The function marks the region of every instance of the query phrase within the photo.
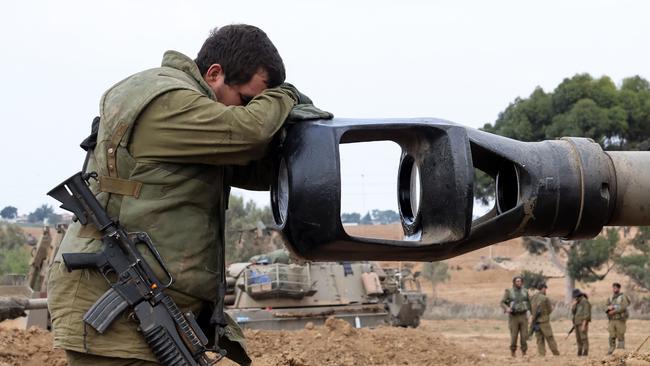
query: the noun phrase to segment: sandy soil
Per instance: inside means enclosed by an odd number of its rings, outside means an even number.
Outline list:
[[[331,319],[322,327],[310,327],[297,331],[246,331],[250,352],[256,366],[351,365],[484,365],[488,366],[505,365],[650,365],[650,344],[646,344],[639,354],[631,357],[628,353],[636,349],[650,332],[650,321],[630,320],[627,335],[628,354],[619,350],[612,356],[606,356],[607,342],[606,320],[595,321],[590,330],[590,356],[586,358],[575,357],[575,340],[573,336],[565,340],[565,333],[569,328],[569,321],[554,322],[553,326],[561,355],[541,357],[537,356],[534,341],[529,342],[528,356],[510,357],[506,320],[461,320],[425,321],[416,329],[381,327],[373,329],[354,329],[347,322]],[[66,365],[63,352],[51,349],[51,338],[48,332],[34,329],[28,331],[6,328],[3,323],[0,327],[0,366]],[[219,365],[234,365],[229,362],[220,362]]]

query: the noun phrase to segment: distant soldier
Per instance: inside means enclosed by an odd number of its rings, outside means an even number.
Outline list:
[[[550,315],[553,309],[549,299],[546,295],[547,285],[543,283],[538,286],[538,292],[531,297],[531,328],[536,334],[536,342],[539,356],[545,356],[545,340],[554,356],[559,354],[559,353],[550,323]]]
[[[573,316],[573,324],[575,332],[578,351],[577,356],[587,356],[589,347],[588,336],[588,325],[591,320],[591,305],[588,300],[587,295],[583,293],[578,289],[573,289],[573,301],[571,305],[571,308]]]
[[[513,287],[506,289],[500,304],[504,311],[509,314],[509,326],[511,338],[510,348],[512,357],[516,356],[517,342],[517,337],[520,337],[522,355],[525,355],[527,350],[527,334],[528,330],[527,317],[527,313],[530,309],[530,302],[527,290],[523,286],[523,278],[519,276],[513,277]]]
[[[620,349],[625,349],[625,342],[624,338],[626,329],[626,321],[629,316],[628,307],[631,304],[629,298],[621,292],[621,284],[616,282],[612,284],[613,295],[607,299],[607,308],[606,312],[609,320],[608,328],[609,334],[609,345],[608,354],[612,354],[616,346]],[[615,344],[618,338],[618,345]]]

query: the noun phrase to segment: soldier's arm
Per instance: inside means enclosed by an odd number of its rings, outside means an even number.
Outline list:
[[[629,298],[626,295],[622,295],[622,298],[620,304],[620,308],[616,310],[616,313],[620,314],[625,312],[630,304]]]
[[[546,309],[548,315],[550,315],[553,311],[553,307],[549,298],[547,297],[546,296],[544,303],[544,305]]]
[[[510,309],[510,298],[509,294],[508,289],[506,289],[502,298],[500,305],[504,311],[504,312],[508,312]]]
[[[279,130],[295,103],[294,95],[279,88],[266,89],[245,106],[226,106],[192,90],[176,90],[165,93],[152,101],[137,120],[133,133],[133,140],[139,142],[130,146],[132,154],[141,161],[147,161],[225,165],[245,165],[266,155],[268,146],[275,132]]]
[[[270,155],[262,159],[254,161],[244,166],[230,166],[231,176],[229,184],[236,187],[249,190],[258,190],[262,191],[269,190],[273,176],[272,161]]]

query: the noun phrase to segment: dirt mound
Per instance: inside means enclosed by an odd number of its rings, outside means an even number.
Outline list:
[[[614,354],[612,355],[597,361],[591,361],[590,366],[650,366],[650,354],[643,354],[625,353],[620,354]]]
[[[441,337],[416,329],[381,327],[373,329],[355,329],[348,322],[330,317],[322,327],[309,326],[305,329],[297,331],[270,331],[254,330],[246,332],[248,344],[256,365],[284,365],[288,366],[319,365],[439,365],[471,364],[480,361],[476,357],[467,355],[453,343]]]
[[[643,366],[650,366],[650,354],[639,354],[625,353],[623,354],[615,354],[602,359],[603,360],[593,361],[589,364],[592,366],[622,366],[626,365]]]
[[[273,331],[251,330],[245,332],[250,352],[256,366],[295,366],[318,365],[330,366],[361,365],[459,365],[476,364],[479,359],[464,352],[454,343],[430,332],[417,329],[386,327],[356,329],[343,320],[328,318],[324,326],[308,325],[305,329],[297,331]],[[27,330],[0,328],[0,366],[38,366],[42,365],[63,366],[67,365],[63,350],[52,350],[52,340],[49,332],[34,328]],[[223,365],[235,365],[225,361]]]
[[[49,332],[36,328],[32,328],[28,330],[24,330],[4,328],[0,328],[0,366],[39,366],[44,365],[59,366],[63,366],[67,365],[64,352],[60,350],[52,350],[52,339]]]

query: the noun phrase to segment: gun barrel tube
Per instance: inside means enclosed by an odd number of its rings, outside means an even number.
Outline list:
[[[643,226],[650,225],[650,152],[646,151],[630,151],[626,152],[607,152],[613,163],[615,171],[617,191],[616,192],[616,201],[613,213],[607,225],[612,226]]]

